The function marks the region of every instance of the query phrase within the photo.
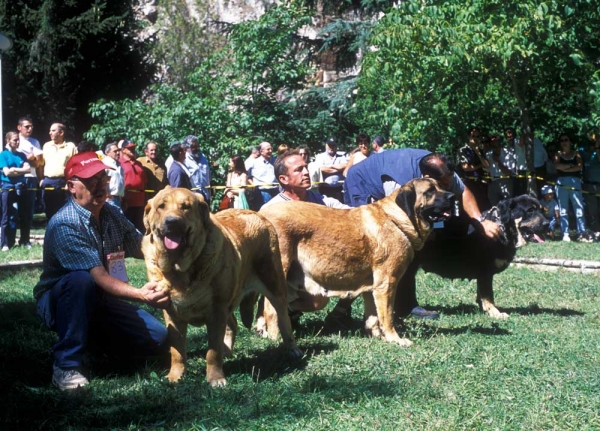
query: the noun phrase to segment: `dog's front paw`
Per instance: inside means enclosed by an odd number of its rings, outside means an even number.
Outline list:
[[[408,347],[412,346],[413,342],[406,338],[399,338],[396,342],[399,346],[404,347]]]
[[[500,320],[509,318],[509,314],[508,313],[500,312],[497,308],[493,307],[487,311],[487,313],[491,318]]]
[[[183,374],[183,370],[175,370],[171,369],[171,370],[167,376],[166,375],[167,380],[171,383],[175,383],[179,381],[181,378]]]
[[[378,318],[375,316],[370,316],[364,321],[365,327],[365,331],[368,336],[372,338],[381,339],[385,339],[382,332],[380,327]]]
[[[223,376],[223,378],[220,378],[208,381],[210,385],[212,388],[225,387],[226,385],[226,380]]]

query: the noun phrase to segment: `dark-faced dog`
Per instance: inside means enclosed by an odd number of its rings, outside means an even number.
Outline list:
[[[395,305],[396,315],[403,316],[409,314],[414,303],[415,275],[420,266],[425,272],[432,272],[446,278],[457,279],[477,279],[477,301],[482,311],[494,318],[500,319],[507,318],[508,314],[499,311],[494,304],[493,276],[507,268],[513,259],[518,248],[526,244],[522,234],[533,237],[547,230],[548,223],[543,214],[538,200],[527,195],[523,195],[502,201],[495,207],[483,213],[482,220],[491,220],[500,225],[503,234],[499,240],[488,239],[483,233],[477,232],[462,236],[448,234],[441,230],[436,230],[430,236],[423,249],[419,251],[400,283]]]

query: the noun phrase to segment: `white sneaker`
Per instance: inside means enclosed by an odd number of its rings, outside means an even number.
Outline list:
[[[53,371],[52,383],[61,391],[76,389],[80,387],[86,386],[89,382],[85,376],[75,369],[64,370],[58,367],[54,366]]]
[[[569,234],[564,234],[563,237],[562,241],[566,242],[570,242],[571,240]]]
[[[411,315],[413,318],[422,319],[427,319],[434,320],[439,319],[439,313],[432,311],[427,310],[419,306],[415,307],[411,310]]]
[[[3,251],[1,252],[7,252],[9,251],[9,247],[7,246],[3,246],[1,250]]]

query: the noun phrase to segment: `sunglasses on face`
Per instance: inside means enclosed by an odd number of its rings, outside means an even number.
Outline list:
[[[75,177],[71,178],[70,181],[80,182],[85,185],[85,186],[88,190],[92,190],[96,188],[97,188],[98,184],[107,182],[109,178],[106,174],[99,177],[100,176],[94,176],[90,178],[86,178],[82,179]]]

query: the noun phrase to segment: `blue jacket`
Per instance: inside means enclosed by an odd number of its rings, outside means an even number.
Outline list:
[[[370,203],[372,199],[379,200],[385,197],[383,185],[385,181],[393,180],[401,185],[411,180],[422,176],[419,166],[419,161],[431,151],[416,149],[393,149],[379,153],[373,154],[358,164],[351,167],[348,171],[344,185],[345,194],[344,199],[345,203],[354,207]]]

